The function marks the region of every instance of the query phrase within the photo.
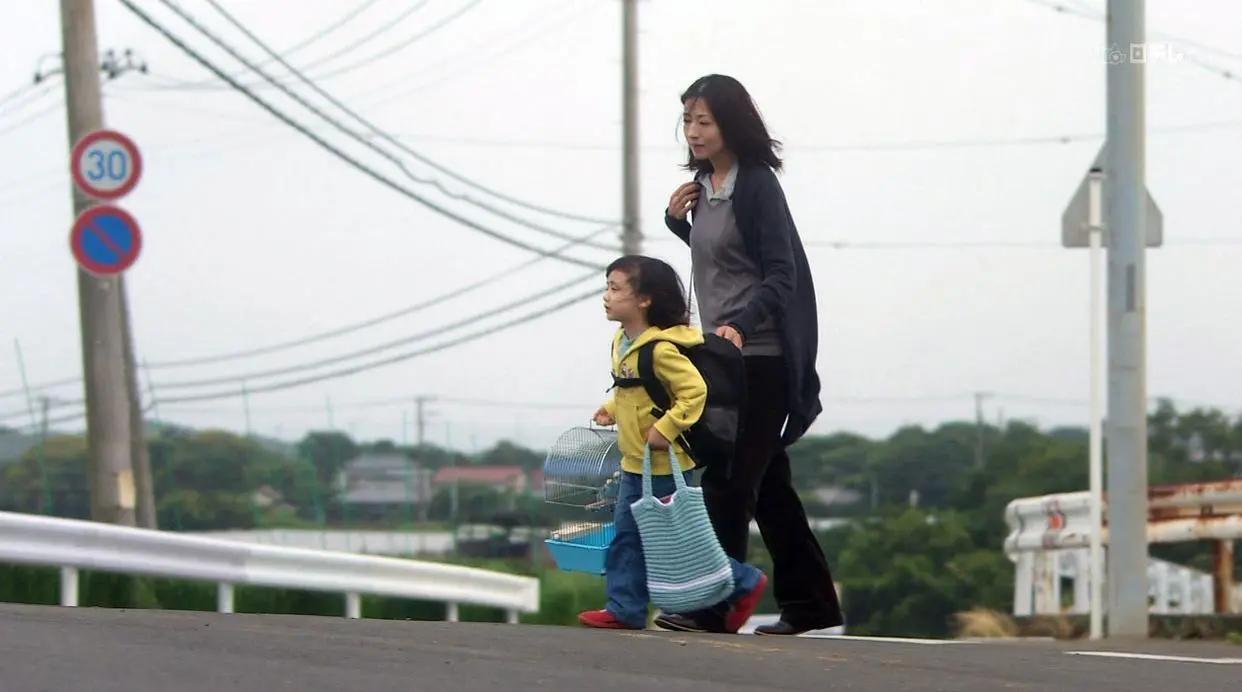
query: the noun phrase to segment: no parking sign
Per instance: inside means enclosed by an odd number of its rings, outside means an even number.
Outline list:
[[[112,276],[123,272],[136,261],[142,246],[141,232],[135,219],[121,208],[109,205],[99,205],[87,209],[78,216],[71,230],[70,241],[72,253],[79,266],[95,275]],[[99,130],[86,135],[74,147],[71,154],[71,172],[76,185],[87,196],[100,200],[114,200],[128,194],[138,183],[142,173],[142,159],[139,150],[129,137],[113,130]]]

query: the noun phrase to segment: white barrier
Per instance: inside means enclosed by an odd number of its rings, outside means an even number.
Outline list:
[[[1089,575],[1087,557],[1090,535],[1090,496],[1086,491],[1016,499],[1006,507],[1005,518],[1010,530],[1003,549],[1016,564],[1014,614],[1018,615],[1061,613],[1061,579],[1072,579],[1074,591],[1072,612],[1089,612]],[[1150,488],[1149,497],[1148,543],[1166,543],[1199,540],[1216,540],[1228,549],[1231,541],[1242,537],[1242,480]],[[1151,560],[1147,569],[1152,613],[1206,614],[1216,612],[1237,612],[1242,589],[1232,584],[1232,552],[1230,548],[1218,589],[1213,575],[1158,560]],[[1102,542],[1107,547],[1108,533],[1106,525],[1102,530]]]
[[[1089,492],[1074,492],[1013,500],[1006,508],[1005,518],[1011,530],[1003,545],[1007,553],[1089,547]],[[1172,513],[1178,509],[1194,511],[1199,508],[1220,508],[1232,499],[1232,494],[1219,497],[1206,493],[1198,496],[1196,505],[1183,497],[1165,504],[1153,500],[1150,506],[1153,514],[1159,513],[1170,517],[1149,521],[1147,531],[1149,543],[1165,543],[1192,540],[1230,540],[1242,538],[1242,514],[1199,516]],[[1102,531],[1102,540],[1107,545],[1108,531],[1106,525]]]
[[[518,612],[537,613],[539,606],[539,581],[531,578],[466,567],[382,557],[242,543],[84,521],[0,512],[0,562],[61,567],[61,605],[77,606],[77,570],[84,569],[213,582],[218,584],[218,611],[232,613],[234,584],[345,593],[347,617],[361,617],[359,595],[364,594],[444,602],[454,614],[458,603],[495,607],[507,611],[509,622],[517,622]]]
[[[444,555],[454,552],[455,540],[452,532],[367,531],[345,530],[275,529],[260,530],[242,530],[188,533],[187,535],[245,543],[378,555],[412,556],[417,555]]]

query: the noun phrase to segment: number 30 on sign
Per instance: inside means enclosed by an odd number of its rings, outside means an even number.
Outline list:
[[[142,172],[142,161],[140,153],[133,141],[121,133],[109,130],[100,130],[91,133],[81,139],[74,148],[71,155],[71,169],[76,184],[85,194],[96,199],[113,200],[128,194],[138,183]]]

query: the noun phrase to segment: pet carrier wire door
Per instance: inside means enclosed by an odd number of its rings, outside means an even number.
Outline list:
[[[603,574],[607,550],[616,534],[612,516],[619,490],[621,456],[617,443],[617,433],[612,430],[577,427],[564,432],[549,451],[544,464],[544,489],[546,502],[576,509],[573,518],[562,522],[545,543],[560,569],[564,570]]]

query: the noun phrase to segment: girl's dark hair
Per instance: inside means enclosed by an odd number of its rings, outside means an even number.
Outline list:
[[[688,101],[701,99],[705,101],[720,129],[725,146],[744,164],[763,164],[775,171],[782,170],[783,162],[778,153],[782,147],[781,142],[771,138],[762,117],[748,92],[739,81],[729,76],[713,74],[699,78],[680,96],[683,107]],[[699,173],[712,172],[711,161],[696,159],[692,150],[688,150],[688,161],[683,168]]]
[[[651,325],[664,329],[679,325],[689,325],[689,311],[679,276],[669,264],[651,257],[635,255],[627,255],[616,260],[608,266],[605,276],[619,270],[627,276],[631,287],[636,295],[647,297],[652,301],[647,313],[647,320]]]

